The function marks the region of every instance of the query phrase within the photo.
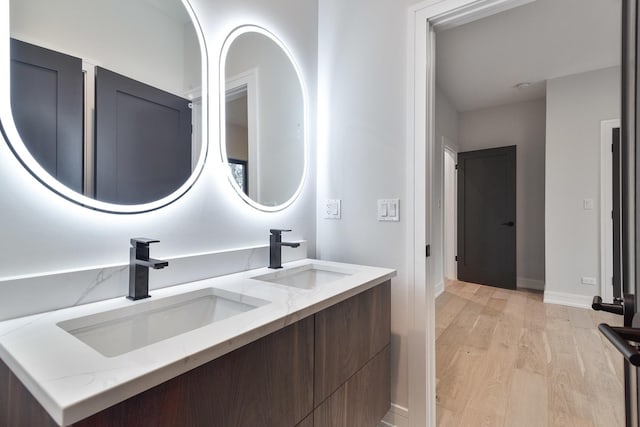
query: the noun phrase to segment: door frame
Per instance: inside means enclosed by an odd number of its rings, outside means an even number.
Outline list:
[[[600,226],[599,234],[600,246],[600,280],[601,296],[605,302],[612,302],[613,298],[613,290],[610,281],[613,274],[613,254],[612,249],[613,241],[606,237],[612,234],[612,230],[608,230],[608,223],[610,223],[611,213],[613,207],[612,200],[613,195],[611,178],[612,174],[611,148],[613,143],[613,138],[612,134],[614,128],[620,128],[621,124],[621,119],[613,119],[600,121],[601,132],[600,145]]]
[[[442,208],[440,212],[441,216],[442,232],[442,252],[443,291],[447,277],[446,273],[447,269],[447,263],[452,261],[447,257],[446,233],[447,231],[445,224],[446,202],[446,157],[448,153],[453,159],[457,166],[458,150],[454,148],[451,140],[442,135],[441,142],[442,161],[441,170],[441,180]],[[457,173],[454,178],[453,189],[453,218],[452,222],[453,234],[453,241],[449,243],[457,249],[457,217],[458,213],[457,198]],[[457,280],[457,267],[454,254],[454,275],[452,279]]]
[[[407,27],[407,140],[406,158],[407,174],[407,220],[406,231],[407,271],[409,284],[408,349],[408,407],[409,427],[436,427],[435,362],[435,284],[431,278],[432,266],[425,254],[425,248],[433,236],[431,208],[434,204],[433,195],[433,157],[435,140],[434,125],[435,79],[435,35],[432,23],[447,24],[449,28],[530,2],[535,0],[427,0],[409,7]]]
[[[248,169],[247,167],[249,196],[251,199],[261,201],[260,197],[261,193],[259,175],[260,174],[259,165],[260,142],[258,129],[259,125],[258,119],[259,97],[258,90],[259,72],[257,68],[253,68],[246,71],[230,77],[226,79],[225,96],[225,100],[224,104],[221,108],[222,117],[225,117],[226,102],[227,96],[243,87],[246,87],[247,100],[248,140]],[[226,124],[221,125],[221,144],[223,152],[223,160],[227,160],[226,147]]]

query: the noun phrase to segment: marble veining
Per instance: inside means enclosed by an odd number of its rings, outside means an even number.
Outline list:
[[[96,288],[100,286],[104,283],[108,283],[114,276],[124,272],[124,271],[128,270],[128,266],[123,266],[119,268],[106,269],[102,269],[98,270],[95,278],[93,281],[72,305],[75,306],[83,303],[86,297],[92,293]]]
[[[283,264],[287,268],[296,268],[311,263],[329,268],[349,268],[353,274],[308,290],[257,280],[251,277],[269,273],[266,267],[155,290],[150,299],[133,302],[121,297],[0,322],[0,358],[5,362],[51,416],[60,425],[71,424],[227,353],[383,282],[395,276],[395,270],[304,259]],[[62,322],[126,307],[138,307],[142,311],[149,307],[149,301],[173,297],[207,288],[213,288],[267,301],[265,305],[113,357],[104,356],[58,326]],[[96,280],[93,284],[106,283]]]
[[[59,272],[18,278],[0,279],[0,321],[99,301],[126,295],[128,291],[128,264],[97,267],[83,270]],[[150,278],[150,291],[171,286],[258,268],[268,264],[268,244],[253,247],[186,256],[162,257],[170,262],[169,267],[159,271],[152,271]],[[307,258],[307,244],[303,240],[299,248],[284,248],[283,253],[283,261],[292,261]],[[33,295],[42,296],[36,299]]]

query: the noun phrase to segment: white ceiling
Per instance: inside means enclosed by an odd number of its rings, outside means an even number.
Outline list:
[[[545,96],[546,80],[577,73],[619,65],[621,46],[621,0],[536,0],[535,2],[454,28],[436,33],[436,83],[459,112],[541,98]],[[526,81],[536,83],[527,89],[513,88],[517,83]]]

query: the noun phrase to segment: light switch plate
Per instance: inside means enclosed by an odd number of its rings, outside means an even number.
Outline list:
[[[399,222],[399,199],[379,199],[377,206],[377,213],[378,221],[386,221]]]
[[[594,208],[594,200],[592,199],[584,199],[583,202],[583,209],[586,210],[593,210]]]
[[[325,207],[324,218],[327,219],[341,219],[341,199],[327,199],[325,203]]]

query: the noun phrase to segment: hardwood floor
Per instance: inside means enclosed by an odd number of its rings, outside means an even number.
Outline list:
[[[437,418],[439,426],[501,426],[512,427],[572,426],[579,427],[594,426],[611,427],[624,426],[623,362],[620,355],[597,330],[598,323],[621,324],[621,317],[606,313],[543,303],[543,293],[507,290],[455,281],[447,283],[445,291],[436,301],[436,326]]]

